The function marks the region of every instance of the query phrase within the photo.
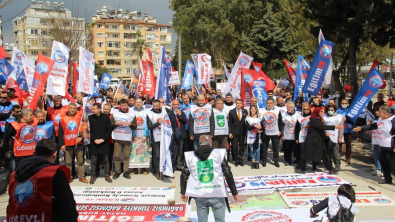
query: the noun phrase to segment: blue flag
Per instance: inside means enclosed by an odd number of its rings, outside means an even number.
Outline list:
[[[36,130],[35,138],[36,142],[37,142],[43,139],[47,139],[51,138],[53,130],[54,122],[52,121],[46,121],[45,124],[41,125],[37,125]]]
[[[329,67],[334,43],[331,42],[326,40],[322,40],[317,51],[313,62],[305,83],[303,90],[304,93],[308,93],[313,95],[317,95],[320,89],[327,71]]]
[[[266,101],[268,97],[268,95],[265,88],[265,81],[263,80],[255,80],[253,83],[252,90],[253,95],[257,98],[257,103],[259,108],[266,108]]]
[[[13,72],[14,68],[5,58],[4,60],[0,61],[0,83],[2,83],[6,81],[11,73]]]
[[[199,85],[197,80],[195,79],[197,78],[193,78],[194,84],[195,89],[198,94],[198,95],[202,94],[202,92],[199,88]]]
[[[347,112],[346,117],[351,121],[355,123],[360,113],[365,107],[372,98],[377,92],[384,83],[384,79],[382,75],[376,69],[372,69],[362,86],[359,90],[357,94]]]
[[[185,69],[183,78],[182,83],[181,89],[185,89],[187,90],[191,89],[192,84],[192,80],[195,70],[195,65],[191,62],[188,59],[187,62],[186,67]]]
[[[100,84],[100,88],[103,89],[108,89],[111,82],[112,76],[107,73],[104,73],[101,80]]]
[[[157,84],[155,96],[157,100],[158,99],[163,98],[165,102],[166,103],[170,103],[170,95],[168,87],[168,85],[171,75],[171,69],[172,65],[169,57],[166,52],[164,47],[162,45],[161,48],[159,59],[159,71],[157,79]]]
[[[23,69],[22,71],[18,78],[17,77],[17,82],[19,85],[20,89],[25,89],[26,93],[27,92],[29,91],[27,82],[26,77]]]
[[[98,87],[95,86],[93,90],[93,95],[92,93],[91,97],[99,97],[100,96],[99,92]]]
[[[298,57],[298,61],[296,71],[297,71],[296,76],[295,86],[293,100],[295,103],[296,98],[300,96],[300,92],[302,91],[310,69],[310,63],[306,60],[300,55]]]

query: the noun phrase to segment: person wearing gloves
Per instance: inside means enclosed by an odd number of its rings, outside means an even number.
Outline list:
[[[236,202],[238,199],[238,194],[231,170],[225,157],[226,153],[226,149],[216,149],[212,147],[211,135],[202,135],[199,139],[199,148],[193,151],[185,152],[185,164],[180,178],[181,192],[181,200],[185,202],[189,201],[190,203],[191,198],[195,198],[197,214],[199,222],[207,222],[208,220],[209,208],[211,208],[216,222],[225,222],[225,204],[228,208],[229,213],[230,209],[227,197],[227,188],[224,179],[226,179],[227,184]]]

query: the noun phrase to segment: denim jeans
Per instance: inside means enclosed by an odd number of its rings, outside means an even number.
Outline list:
[[[254,161],[259,162],[260,158],[260,148],[261,144],[259,144],[257,149],[255,149],[253,148],[253,144],[248,144],[248,148],[249,146],[251,160],[256,160]]]
[[[193,142],[194,148],[195,150],[199,148],[199,139],[194,138]]]
[[[379,160],[380,152],[380,146],[378,145],[373,145],[373,157],[376,168],[376,170],[381,171],[381,165]]]
[[[199,222],[207,222],[208,220],[209,208],[211,207],[213,214],[214,214],[215,222],[225,222],[225,210],[226,206],[225,202],[225,198],[221,197],[223,198],[195,198],[197,214]]]

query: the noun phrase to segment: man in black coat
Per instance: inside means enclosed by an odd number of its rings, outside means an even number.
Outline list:
[[[236,108],[233,109],[229,111],[229,123],[230,131],[229,138],[231,139],[232,147],[232,156],[234,163],[236,167],[239,165],[244,166],[243,161],[244,152],[245,124],[245,118],[247,117],[248,113],[245,109],[242,108],[243,102],[241,99],[237,99],[236,102]]]
[[[173,162],[173,169],[174,169],[181,171],[182,169],[183,162],[184,158],[183,145],[184,140],[187,136],[185,128],[185,126],[183,125],[187,124],[187,120],[184,112],[182,112],[179,108],[179,101],[177,100],[173,100],[172,103],[172,110],[169,110],[168,113],[172,128],[174,137],[174,142],[177,146],[179,150],[174,150],[175,152],[172,150],[174,158],[171,159],[175,160]],[[175,169],[174,167],[176,164]]]
[[[93,115],[88,116],[90,127],[90,147],[89,145],[91,156],[91,177],[90,184],[94,184],[97,176],[94,172],[95,172],[97,162],[99,155],[101,160],[103,161],[105,174],[105,180],[110,183],[112,183],[112,179],[110,177],[109,171],[108,154],[109,148],[108,139],[111,134],[112,130],[111,123],[109,116],[101,112],[101,107],[100,103],[94,103],[92,109]]]

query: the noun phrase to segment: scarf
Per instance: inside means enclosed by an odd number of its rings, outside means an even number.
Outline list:
[[[322,117],[320,115],[320,111],[324,108],[320,107],[316,107],[312,113],[310,117],[310,120],[314,118],[318,119],[322,121],[324,124],[324,121]]]

